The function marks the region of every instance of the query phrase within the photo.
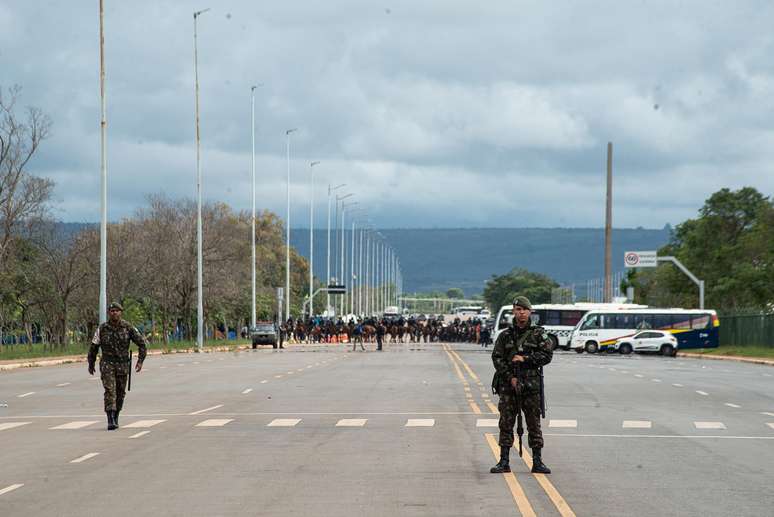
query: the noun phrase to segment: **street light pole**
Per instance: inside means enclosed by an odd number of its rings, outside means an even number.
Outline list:
[[[251,327],[256,327],[256,238],[255,234],[256,216],[256,185],[255,160],[255,90],[258,86],[251,86],[251,140],[252,158],[251,162],[252,184],[252,206],[251,229],[251,283],[252,287],[251,308]]]
[[[203,294],[203,261],[202,242],[203,238],[202,233],[202,181],[200,151],[200,126],[199,97],[198,64],[197,21],[199,16],[209,10],[209,8],[200,11],[194,12],[193,16],[194,20],[194,54],[195,76],[195,97],[196,151],[197,186],[197,349],[200,353],[203,348],[204,335]]]
[[[285,320],[287,321],[290,317],[290,304],[291,300],[290,285],[290,204],[290,134],[298,130],[294,128],[286,130],[286,145],[287,167],[287,179],[286,192],[287,196],[286,217],[286,276],[285,289],[286,311]]]
[[[345,186],[343,183],[332,188],[330,184],[328,186],[327,228],[327,269],[326,286],[331,284],[331,241],[330,243],[331,235],[331,194],[336,190]],[[330,308],[330,293],[326,291],[326,313]],[[326,315],[330,318],[330,313]],[[338,200],[337,202],[337,209],[338,207]]]
[[[313,248],[314,239],[313,241],[314,223],[314,166],[319,164],[321,161],[314,161],[310,163],[311,183],[310,210],[310,257],[309,280],[309,313],[310,319],[313,315],[313,268],[314,264],[313,260],[314,246]]]
[[[346,203],[342,202],[341,219],[341,274],[343,279],[346,272],[345,263],[345,240],[346,236],[345,229],[345,216],[346,208],[357,205],[359,203],[356,201],[350,203]],[[345,306],[344,299],[346,295],[342,295],[340,305],[342,315],[344,314]],[[345,198],[350,196],[353,194],[349,194]]]
[[[99,7],[100,31],[99,37],[100,41],[100,87],[101,109],[101,121],[100,125],[101,137],[101,214],[100,237],[100,285],[99,308],[99,320],[101,324],[107,321],[107,169],[106,146],[106,130],[107,126],[106,117],[105,82],[104,37],[104,9],[103,0],[99,0]]]

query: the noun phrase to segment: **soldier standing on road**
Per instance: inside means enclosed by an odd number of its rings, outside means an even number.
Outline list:
[[[386,333],[386,328],[383,320],[377,323],[376,329],[377,351],[381,351],[382,349],[383,338]]]
[[[541,368],[552,360],[552,348],[550,339],[542,327],[532,325],[530,317],[532,306],[527,297],[519,296],[513,302],[514,325],[500,334],[493,349],[492,358],[496,372],[493,381],[493,389],[499,396],[499,443],[501,451],[500,461],[490,469],[491,473],[510,472],[509,453],[514,441],[514,427],[519,411],[523,412],[527,425],[529,445],[532,449],[533,457],[532,473],[550,474],[550,470],[542,461],[542,449],[544,445],[541,427]]]
[[[107,416],[108,430],[118,429],[118,417],[124,402],[127,382],[131,367],[129,349],[132,341],[138,346],[138,361],[135,370],[138,374],[141,370],[146,356],[146,341],[136,328],[121,318],[123,309],[120,304],[113,302],[108,309],[109,316],[108,321],[100,325],[94,335],[88,354],[88,371],[92,376],[95,371],[95,365],[99,349],[102,349],[100,364],[101,379],[104,387],[104,408]]]

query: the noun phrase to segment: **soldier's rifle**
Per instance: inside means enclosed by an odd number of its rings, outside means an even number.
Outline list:
[[[524,432],[522,414],[522,385],[523,379],[521,366],[519,362],[514,363],[512,362],[515,377],[517,380],[517,385],[514,390],[516,399],[517,425],[517,431],[519,450],[519,456],[522,457],[522,446],[523,448],[522,440]],[[522,355],[517,353],[516,355]]]
[[[131,391],[132,366],[132,351],[130,348],[129,352],[128,367],[129,365],[128,374],[128,382],[127,391]]]

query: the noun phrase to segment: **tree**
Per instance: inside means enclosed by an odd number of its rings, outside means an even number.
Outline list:
[[[460,288],[451,288],[446,291],[446,297],[447,297],[451,299],[461,299],[465,297],[464,291]]]
[[[552,289],[560,285],[545,275],[528,271],[522,268],[515,268],[509,272],[499,276],[493,275],[484,288],[483,297],[493,311],[498,310],[501,306],[510,304],[516,296],[526,296],[534,304],[550,302]]]
[[[8,89],[6,95],[0,87],[0,268],[9,254],[9,247],[26,226],[34,225],[44,214],[53,189],[53,182],[47,179],[36,177],[27,172],[27,166],[38,150],[41,143],[49,134],[51,121],[39,108],[28,107],[24,118],[16,114],[16,107],[21,91],[21,87],[15,86]]]
[[[658,251],[659,255],[674,255],[691,271],[706,283],[705,306],[725,309],[756,308],[771,303],[774,286],[774,247],[772,243],[774,236],[774,204],[754,188],[746,187],[736,191],[725,188],[711,195],[705,202],[696,219],[690,219],[677,226],[669,243]],[[663,265],[654,270],[640,270],[629,275],[629,284],[635,286],[636,302],[656,306],[697,307],[698,287],[676,268]]]

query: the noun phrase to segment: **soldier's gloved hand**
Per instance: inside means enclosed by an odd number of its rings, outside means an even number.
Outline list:
[[[142,369],[142,362],[137,362],[135,368],[135,370],[138,374]]]
[[[514,377],[512,379],[511,377],[510,383],[512,387],[514,390],[518,390],[519,386],[518,379]]]
[[[93,364],[89,364],[88,367],[88,372],[91,376],[92,375],[95,373],[95,367]]]

